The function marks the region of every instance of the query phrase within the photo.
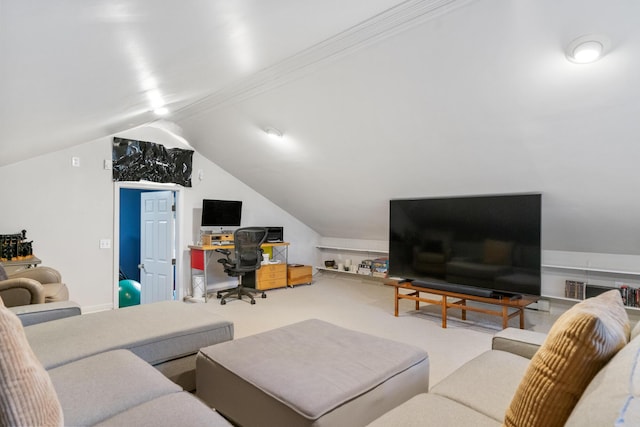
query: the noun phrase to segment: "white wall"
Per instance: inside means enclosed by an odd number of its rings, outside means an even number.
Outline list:
[[[34,240],[34,253],[46,264],[59,270],[70,291],[70,297],[88,311],[112,308],[116,282],[113,249],[99,249],[99,240],[108,238],[117,244],[117,238],[114,234],[114,185],[110,170],[104,170],[103,162],[111,159],[111,136],[0,168],[0,198],[3,202],[0,217],[0,234],[17,233],[26,228],[28,238]],[[318,234],[213,163],[194,152],[193,164],[194,168],[193,187],[182,190],[179,256],[183,266],[178,282],[183,294],[189,294],[190,275],[188,246],[196,241],[202,198],[224,198],[243,200],[243,225],[285,226],[285,239],[290,242],[289,262],[312,264],[314,260],[315,246],[319,238]],[[169,147],[184,146],[184,141],[178,136],[164,129],[152,126],[146,126],[115,135],[121,137],[161,143]],[[70,159],[75,156],[80,158],[80,167],[72,167]],[[198,170],[202,170],[203,180],[198,179]]]
[[[573,280],[582,281],[590,284],[611,287],[619,287],[622,283],[632,287],[640,287],[640,256],[636,255],[567,251],[542,250],[541,291],[543,297],[558,298],[564,298],[565,280]],[[333,260],[337,263],[343,263],[347,258],[357,263],[364,259],[383,257],[388,255],[376,251],[388,251],[388,241],[334,238],[322,237],[318,244],[322,246],[335,249],[323,249],[318,251],[315,260],[317,266],[322,266],[325,260]]]

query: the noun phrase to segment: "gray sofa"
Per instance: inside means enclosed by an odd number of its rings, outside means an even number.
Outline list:
[[[605,332],[585,338],[581,329],[568,329],[564,321],[577,306],[580,310],[579,303],[556,322],[548,335],[531,331],[509,328],[494,335],[491,349],[468,362],[425,393],[420,394],[395,408],[371,423],[369,427],[428,426],[543,426],[564,425],[568,427],[599,426],[640,426],[640,325],[636,325],[629,335],[628,323],[617,331],[624,330],[626,346],[613,345],[608,356],[598,361],[603,367],[595,366],[590,374],[589,367],[596,358],[580,348],[569,345],[567,341],[575,339],[596,349],[602,348],[613,333],[602,326],[601,317],[610,317],[609,309],[603,309],[595,318],[589,319],[590,325]],[[527,406],[542,413],[539,417],[529,416],[518,422],[513,422],[514,413]],[[578,376],[584,384],[570,392],[563,377],[566,372],[570,380]],[[546,378],[538,383],[527,382],[535,372],[545,374]],[[569,404],[559,409],[558,403],[570,395]],[[533,394],[523,393],[523,389],[533,385]],[[542,362],[538,371],[532,365]],[[625,311],[621,305],[615,309]]]
[[[640,426],[640,324],[630,331],[629,320],[618,291],[611,291],[575,305],[558,319],[547,335],[519,329],[507,329],[495,335],[491,349],[467,363],[426,392],[418,394],[374,420],[370,426],[526,426]],[[174,379],[184,379],[193,367],[193,360],[198,349],[232,339],[233,325],[213,313],[209,305],[168,302],[93,314],[69,317],[23,328],[13,313],[0,305],[0,381],[11,381],[11,367],[33,358],[36,362],[19,372],[43,371],[38,384],[18,393],[18,400],[42,395],[47,386],[54,391],[55,405],[50,402],[41,412],[47,416],[57,407],[66,425],[189,425],[230,426],[227,420],[160,372],[179,373]],[[0,425],[13,425],[3,419],[9,409],[21,408],[9,395],[17,389],[20,381],[0,386]],[[27,349],[11,351],[12,334],[23,338]],[[264,410],[258,424],[270,425],[274,415]],[[60,422],[25,422],[21,425],[60,425]],[[33,410],[21,413],[40,413]]]
[[[23,327],[15,314],[34,316],[33,308],[23,312],[19,309],[8,310],[0,303],[0,375],[2,385],[0,399],[0,425],[89,425],[112,426],[134,425],[139,426],[179,425],[200,426],[231,426],[224,418],[184,389],[194,388],[195,356],[199,348],[233,339],[233,324],[213,312],[210,305],[175,302],[163,302],[79,316],[71,304],[70,311],[57,307],[60,318]]]

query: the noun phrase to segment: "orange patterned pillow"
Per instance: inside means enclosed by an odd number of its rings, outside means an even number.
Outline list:
[[[561,315],[552,327],[544,343],[534,355],[505,415],[504,425],[508,427],[543,427],[563,426],[587,386],[600,369],[628,342],[630,329],[629,320],[618,290],[612,290],[579,303]]]
[[[16,315],[6,308],[0,298],[0,426],[63,426],[62,410],[49,376],[36,357],[27,341],[21,322]]]

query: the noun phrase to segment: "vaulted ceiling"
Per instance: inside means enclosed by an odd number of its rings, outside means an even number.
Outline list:
[[[529,192],[543,192],[543,246],[548,249],[640,254],[638,175],[640,115],[640,35],[638,2],[594,0],[524,0],[499,2],[488,0],[391,0],[303,1],[287,0],[86,1],[0,0],[0,166],[102,137],[158,119],[151,110],[162,105],[170,112],[158,123],[178,132],[199,152],[325,236],[386,240],[389,198]],[[576,37],[592,33],[605,35],[611,44],[603,60],[587,65],[574,64],[566,60],[564,49]],[[282,131],[285,137],[273,142],[263,131],[269,125]]]

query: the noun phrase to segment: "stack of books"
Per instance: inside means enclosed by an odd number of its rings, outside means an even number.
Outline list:
[[[372,276],[386,278],[388,272],[389,262],[388,258],[378,258],[372,261]]]
[[[631,287],[625,284],[624,284],[618,289],[620,290],[624,305],[630,307],[640,307],[640,289]]]
[[[585,282],[569,280],[565,280],[565,297],[568,298],[577,299],[581,300],[584,299],[585,291]]]

